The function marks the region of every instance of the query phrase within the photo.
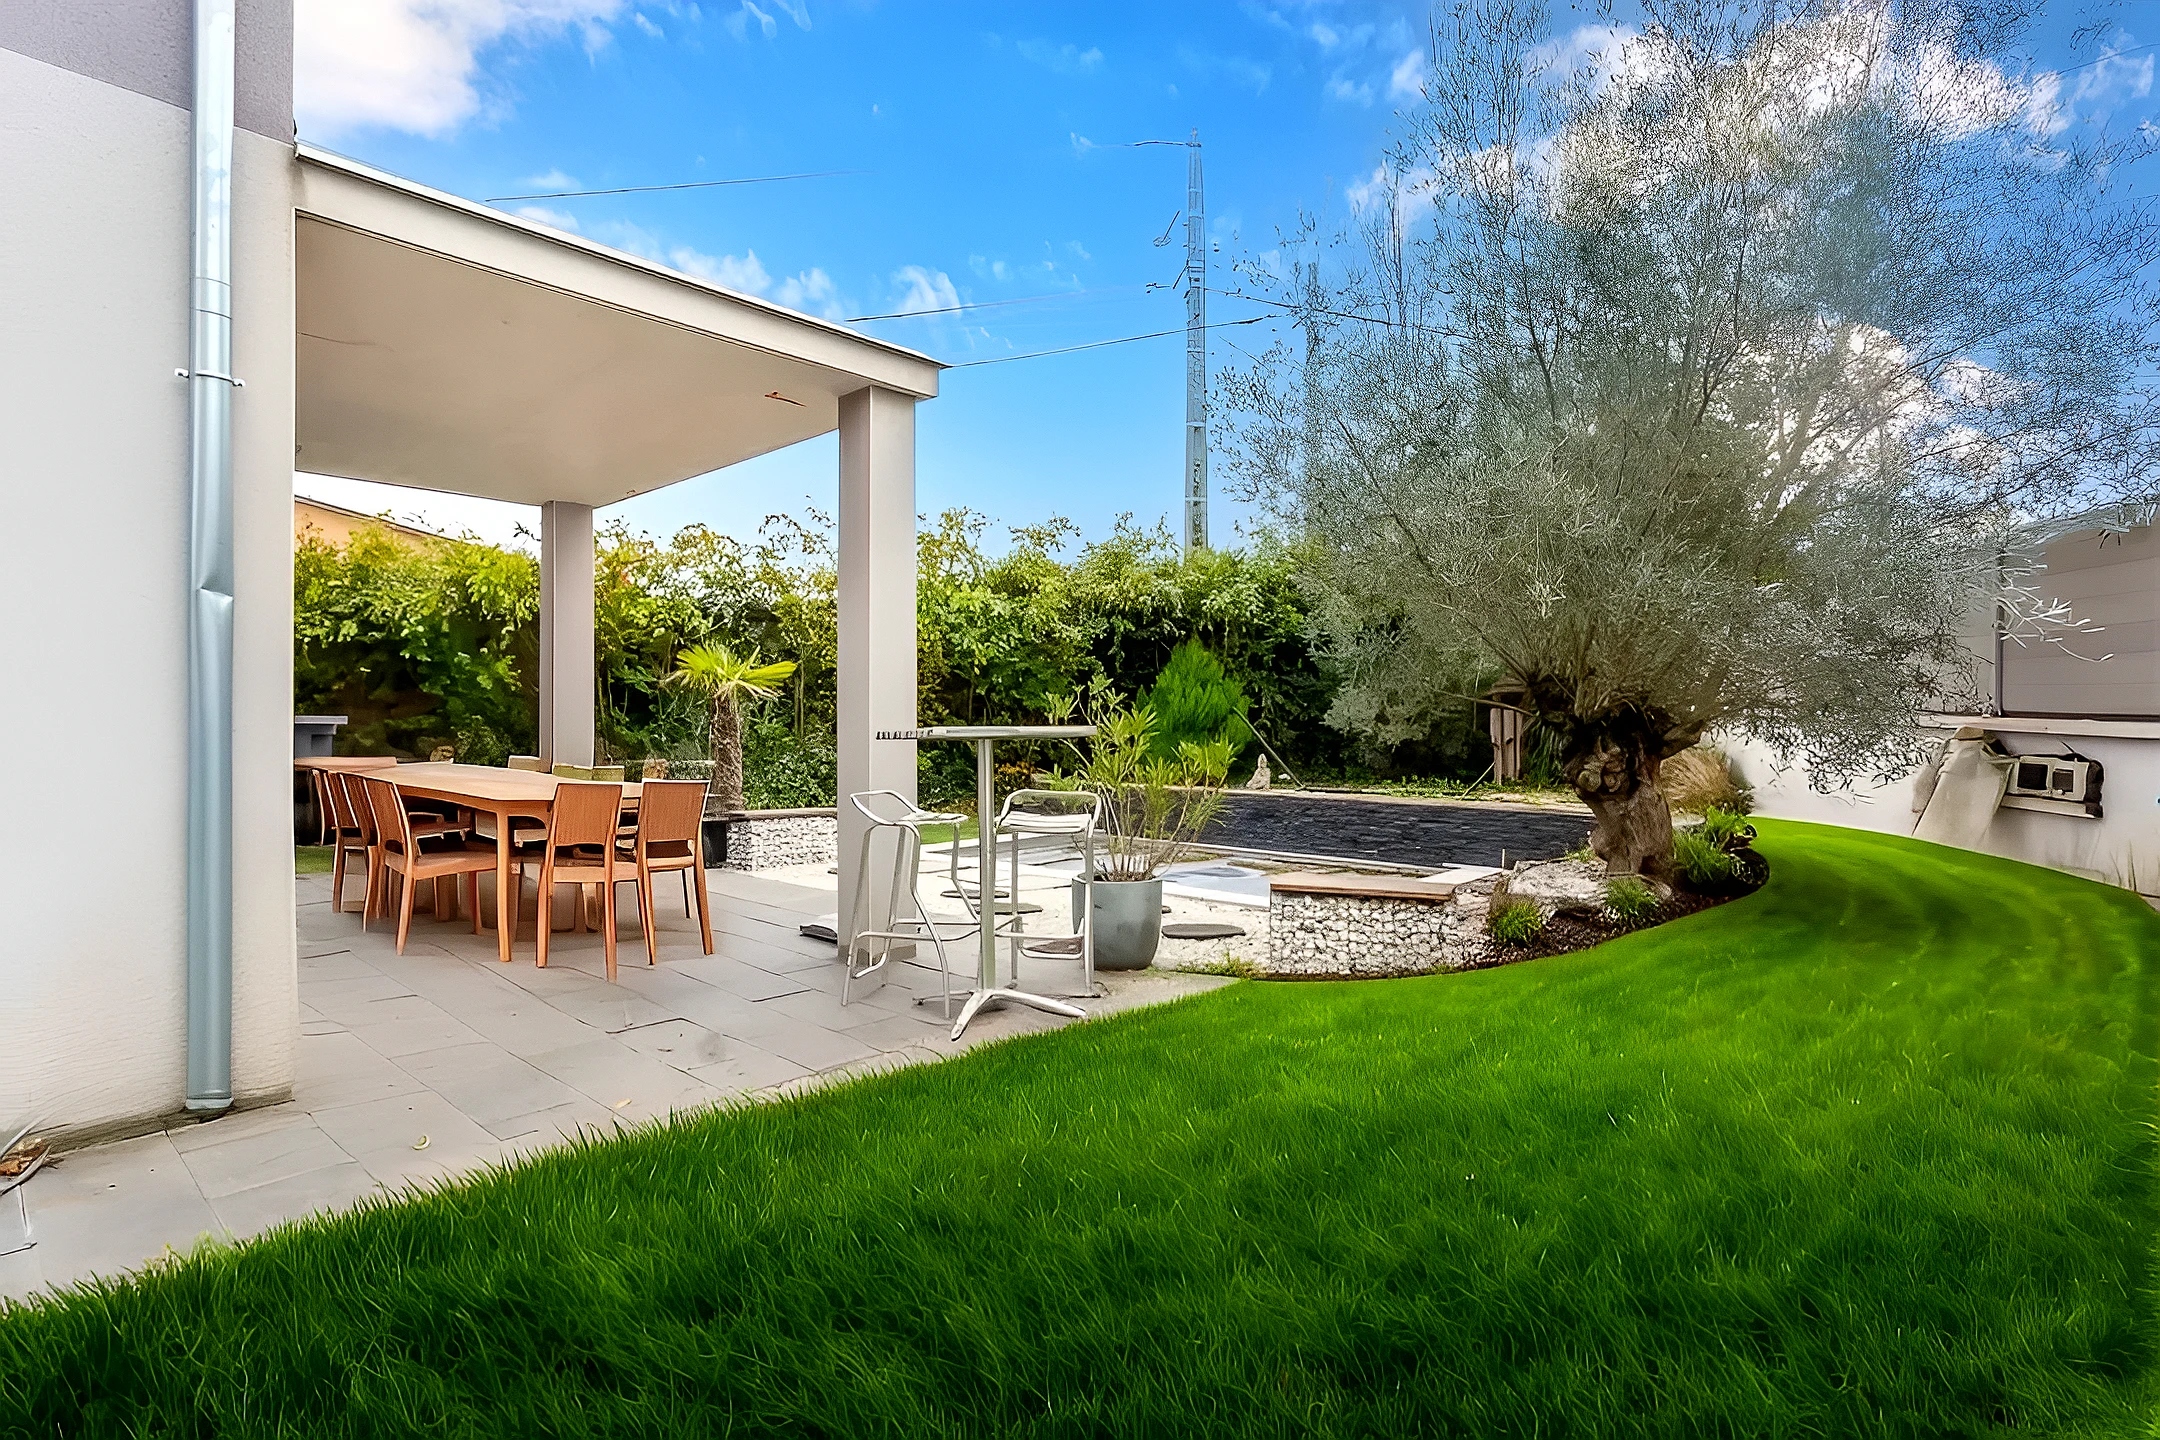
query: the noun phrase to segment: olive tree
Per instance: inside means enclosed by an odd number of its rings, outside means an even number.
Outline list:
[[[1654,0],[1573,62],[1536,7],[1516,0],[1469,0],[1435,16],[1427,93],[1353,233],[1309,264],[1248,266],[1297,320],[1302,337],[1231,377],[1233,467],[1309,546],[1317,625],[1346,680],[1332,719],[1399,738],[1495,686],[1556,739],[1566,776],[1597,816],[1592,844],[1613,872],[1666,870],[1673,836],[1659,765],[1715,729],[1745,731],[1806,762],[1817,784],[1901,770],[1917,752],[1919,716],[1973,687],[1974,635],[1995,614],[2037,636],[2067,620],[2040,599],[2028,541],[2048,521],[2145,493],[2156,455],[2154,216],[2128,185],[2145,138],[2067,122],[2052,86],[2001,61],[2017,16],[1964,5],[1831,0],[1732,7]]]

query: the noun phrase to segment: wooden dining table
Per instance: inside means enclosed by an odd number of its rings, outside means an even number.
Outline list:
[[[371,772],[395,785],[402,796],[451,806],[494,818],[497,850],[496,925],[500,961],[509,963],[518,892],[511,859],[511,823],[514,818],[533,818],[545,822],[550,818],[556,789],[565,780],[552,774],[450,762],[397,764],[393,770]],[[628,781],[621,783],[624,807],[635,809],[642,791],[640,782]]]

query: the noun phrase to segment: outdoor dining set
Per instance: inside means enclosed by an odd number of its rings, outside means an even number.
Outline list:
[[[403,764],[391,758],[307,756],[293,762],[311,778],[325,839],[332,845],[332,910],[344,914],[347,875],[363,879],[362,926],[395,915],[397,951],[404,954],[421,886],[433,884],[432,911],[440,922],[455,918],[461,895],[476,936],[485,928],[479,876],[493,873],[498,959],[511,961],[528,873],[536,879],[535,961],[547,965],[558,886],[577,887],[568,929],[584,930],[594,909],[610,982],[617,978],[617,888],[630,884],[649,964],[657,964],[656,889],[661,876],[679,874],[686,916],[696,910],[706,955],[715,953],[703,831],[708,784],[697,780],[584,778],[593,772],[550,770],[534,757],[514,757],[504,769],[443,760]],[[967,816],[925,809],[889,789],[850,795],[847,801],[867,825],[856,861],[842,1002],[895,958],[928,943],[944,979],[939,999],[957,1037],[980,1010],[1010,1002],[1078,1019],[1085,1013],[1066,999],[1021,990],[1018,971],[1022,954],[1079,960],[1082,999],[1096,995],[1094,845],[1102,812],[1097,796],[1025,789],[996,804],[992,744],[997,739],[1085,737],[1088,726],[955,726],[880,733],[880,739],[965,741],[977,751],[978,814],[993,816],[971,885],[960,876],[958,830]],[[1019,896],[1021,843],[1032,838],[1071,847],[1082,859],[1070,934],[1030,935]],[[949,896],[963,902],[965,920],[934,920],[919,888],[925,829],[948,830]],[[976,938],[975,986],[956,996],[946,943],[968,933]],[[1009,889],[998,893],[995,856],[1010,841]],[[1010,946],[1010,974],[1001,984],[996,957],[1000,939]]]
[[[702,834],[707,784],[699,780],[598,781],[572,778],[534,768],[502,768],[446,762],[410,763],[358,758],[297,760],[311,772],[327,838],[332,845],[332,909],[344,914],[347,873],[363,878],[362,925],[395,913],[397,950],[405,952],[419,888],[432,881],[434,914],[441,920],[454,919],[461,891],[476,935],[484,929],[479,876],[494,874],[499,959],[510,961],[527,873],[537,878],[536,961],[547,965],[556,886],[577,886],[570,928],[585,929],[589,892],[595,892],[608,979],[617,976],[617,888],[630,884],[649,964],[657,963],[656,888],[662,876],[679,873],[686,915],[694,905],[707,955],[714,953]]]

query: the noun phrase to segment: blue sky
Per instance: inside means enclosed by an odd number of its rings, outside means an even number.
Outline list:
[[[506,204],[584,235],[836,319],[968,302],[1019,301],[958,315],[866,323],[860,328],[952,362],[978,361],[1182,326],[1182,301],[1170,288],[1182,250],[1153,244],[1184,205],[1183,150],[1114,148],[1121,142],[1202,132],[1215,288],[1238,289],[1230,262],[1269,251],[1305,209],[1336,225],[1347,217],[1346,193],[1371,176],[1422,74],[1427,6],[1353,0],[1038,6],[833,0],[298,0],[297,107],[302,137],[470,198],[821,171],[855,172],[776,184]],[[1173,336],[1068,355],[955,368],[919,415],[918,509],[970,506],[1002,526],[1063,514],[1098,536],[1124,511],[1147,523],[1175,515],[1182,448],[1183,344]],[[836,452],[829,437],[611,508],[631,526],[660,533],[697,521],[748,536],[767,512],[832,504]],[[302,492],[506,539],[520,515],[512,508],[302,477]],[[2111,11],[2135,27],[2137,8],[2067,3],[2051,9],[2039,35],[2044,64],[2090,60],[2093,42],[2073,52],[2068,32]],[[2100,67],[2116,108],[2151,109],[2152,52]],[[1216,366],[1269,343],[1271,324],[1215,331]],[[1217,481],[1216,543],[1233,543],[1244,514]],[[1553,6],[1560,31],[1600,20],[1594,6]],[[1257,313],[1253,304],[1211,295],[1215,322]],[[2113,23],[2101,28],[2118,48],[2139,42]]]

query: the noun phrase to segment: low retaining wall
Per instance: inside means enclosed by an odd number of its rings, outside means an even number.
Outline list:
[[[727,846],[724,869],[756,871],[792,866],[835,863],[838,851],[837,811],[831,808],[757,811],[727,819]]]
[[[1266,975],[1288,978],[1372,978],[1423,974],[1474,967],[1489,960],[1485,917],[1495,877],[1489,874],[1458,882],[1438,882],[1359,875],[1284,875],[1271,878],[1267,951],[1258,968]]]

